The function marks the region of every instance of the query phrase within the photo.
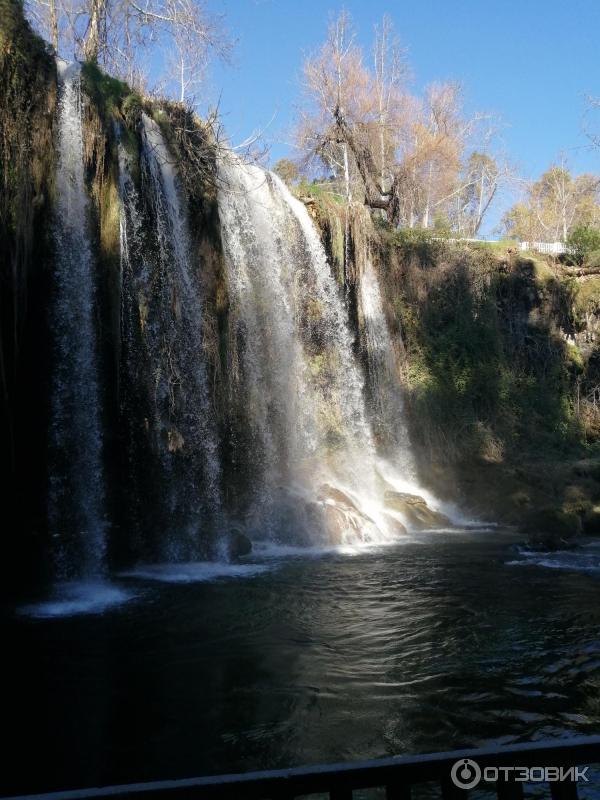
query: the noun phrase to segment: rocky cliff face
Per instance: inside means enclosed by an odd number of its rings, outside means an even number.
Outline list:
[[[31,555],[40,551],[44,536],[46,469],[45,433],[48,422],[48,358],[46,328],[46,299],[51,259],[50,214],[54,193],[54,123],[56,107],[56,71],[54,62],[39,39],[34,36],[24,20],[19,3],[6,0],[0,11],[0,402],[0,454],[3,470],[4,549],[7,581],[20,581],[28,570],[38,576],[43,563]]]
[[[30,31],[17,0],[7,0],[0,22],[0,172],[3,184],[0,200],[0,243],[2,282],[0,301],[2,394],[0,448],[6,480],[4,490],[6,516],[16,521],[6,538],[4,559],[8,567],[5,587],[8,591],[47,579],[55,568],[52,539],[64,534],[50,529],[53,461],[68,459],[67,432],[76,430],[73,409],[78,389],[66,394],[55,382],[74,382],[56,369],[57,352],[62,348],[57,308],[78,328],[83,320],[76,296],[57,304],[58,293],[65,291],[59,265],[71,256],[80,264],[78,253],[60,252],[65,239],[63,216],[73,216],[73,198],[58,203],[57,180],[63,172],[68,192],[76,177],[64,166],[64,108],[59,112],[57,100],[62,91],[55,61],[42,41]],[[203,356],[216,407],[223,408],[227,294],[222,275],[220,236],[216,206],[214,155],[202,124],[179,106],[164,104],[159,108],[147,103],[92,65],[84,65],[72,89],[81,123],[80,137],[86,200],[84,237],[93,263],[93,347],[97,359],[103,481],[110,486],[98,525],[102,528],[110,518],[113,529],[106,558],[112,563],[126,560],[134,547],[136,530],[156,513],[152,492],[144,491],[152,469],[147,468],[159,420],[152,398],[157,366],[149,362],[142,335],[148,310],[143,292],[133,292],[123,272],[124,234],[122,167],[127,162],[130,186],[141,199],[139,236],[143,243],[143,259],[152,262],[159,247],[155,232],[147,229],[154,224],[148,174],[142,116],[147,111],[163,132],[174,161],[179,162],[189,211],[190,244],[199,290],[204,300]],[[88,522],[72,521],[67,549],[77,550]],[[90,412],[82,423],[79,447],[83,451],[89,443]],[[135,375],[130,369],[132,351],[138,359]],[[63,393],[62,412],[52,395]],[[137,379],[144,372],[147,392]],[[136,325],[123,325],[127,313]],[[177,436],[172,436],[171,449],[177,449]],[[62,355],[78,360],[73,350]],[[86,340],[81,353],[92,347]],[[174,295],[167,302],[179,303]]]

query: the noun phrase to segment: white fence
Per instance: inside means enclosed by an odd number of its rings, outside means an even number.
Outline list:
[[[569,246],[562,242],[515,242],[514,245],[521,251],[536,251],[543,254],[558,255],[574,252],[574,248]],[[464,237],[457,238],[435,237],[431,237],[432,240],[459,243],[473,243],[492,244],[499,243],[500,240],[470,238]]]
[[[536,251],[545,254],[558,255],[570,252],[574,249],[561,242],[553,242],[549,243],[545,242],[521,242],[518,248],[522,251]]]

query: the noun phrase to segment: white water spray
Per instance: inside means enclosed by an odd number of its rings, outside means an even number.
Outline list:
[[[99,379],[99,356],[95,317],[96,307],[96,291],[93,259],[89,235],[88,202],[84,176],[80,65],[59,63],[58,161],[56,175],[56,216],[54,226],[56,257],[55,283],[51,319],[54,342],[51,400],[49,515],[52,535],[57,543],[57,570],[59,578],[97,578],[105,572],[106,538],[105,496]]]
[[[121,152],[121,248],[124,291],[136,319],[127,319],[126,327],[137,324],[144,353],[135,354],[151,375],[154,412],[152,433],[160,464],[161,495],[166,506],[166,527],[161,536],[162,556],[171,560],[199,558],[204,543],[208,542],[207,528],[217,526],[221,511],[220,472],[217,435],[209,388],[203,344],[202,293],[197,266],[193,259],[185,205],[171,155],[157,124],[144,113],[142,117],[142,185],[149,207],[142,208],[142,202],[128,173],[126,160]],[[150,215],[153,227],[149,239],[144,240],[143,224],[144,212]]]
[[[347,543],[395,540],[402,516],[385,507],[385,491],[397,488],[382,471],[366,411],[364,382],[355,358],[354,344],[343,299],[335,281],[322,244],[305,206],[294,198],[279,178],[227,155],[219,163],[219,208],[230,298],[235,392],[246,399],[244,410],[252,433],[251,468],[255,476],[255,496],[246,521],[253,534],[284,542],[298,538],[297,530],[304,530],[303,543]],[[362,303],[383,383],[385,369],[392,370],[390,344],[375,275],[370,274]],[[395,470],[387,464],[386,472],[395,478]],[[412,465],[408,455],[400,464]],[[399,400],[394,409],[404,412]],[[412,471],[403,481],[414,478]]]

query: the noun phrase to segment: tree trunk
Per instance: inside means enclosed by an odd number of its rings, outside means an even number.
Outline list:
[[[350,177],[349,164],[348,149],[348,145],[345,141],[343,144],[343,154],[344,176],[346,196],[348,203],[350,203],[352,198],[351,191]]]
[[[484,170],[482,170],[479,183],[478,202],[478,206],[476,219],[476,223],[474,236],[481,224],[483,211],[484,180]]]
[[[50,14],[51,31],[52,43],[54,49],[56,53],[58,53],[59,39],[58,22],[56,6],[56,0],[50,0],[49,4]]]
[[[481,209],[478,217],[476,222],[476,226],[473,235],[475,237],[479,231],[485,215],[495,196],[499,185],[495,183],[493,188],[489,195],[487,200],[485,204]]]
[[[380,180],[381,189],[385,194],[386,188],[385,151],[385,121],[383,111],[380,115],[380,161],[381,163]]]
[[[429,224],[431,197],[433,174],[433,164],[430,162],[429,166],[427,186],[426,201],[423,218],[423,228],[428,228]]]
[[[105,4],[106,0],[91,0],[90,17],[83,48],[85,60],[97,62],[100,49],[100,36],[104,21],[105,10]]]

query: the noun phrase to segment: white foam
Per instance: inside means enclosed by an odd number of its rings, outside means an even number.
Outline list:
[[[54,588],[52,598],[46,601],[21,607],[17,612],[21,615],[37,618],[51,618],[71,616],[83,614],[97,614],[124,603],[133,598],[134,594],[109,583],[98,581],[91,582],[81,581],[58,583]]]
[[[392,464],[382,458],[377,460],[377,470],[386,483],[398,492],[417,495],[423,498],[430,509],[443,514],[448,517],[451,522],[457,529],[472,528],[481,529],[493,526],[493,524],[465,514],[457,505],[451,502],[442,500],[413,479],[408,479],[403,475],[399,474]]]
[[[511,566],[517,566],[532,565],[552,569],[591,573],[600,573],[600,556],[597,551],[599,542],[592,542],[576,550],[551,552],[543,551],[534,551],[523,548],[519,549],[520,558],[505,562]]]
[[[257,557],[267,559],[304,558],[317,558],[332,554],[341,553],[350,555],[354,555],[362,551],[365,546],[339,545],[307,546],[298,546],[277,544],[270,542],[259,542],[254,544],[253,548],[253,552]]]
[[[265,572],[271,569],[265,564],[233,564],[225,562],[187,562],[185,563],[142,564],[131,570],[119,574],[123,577],[171,583],[190,583],[211,581],[223,578],[248,578]]]
[[[269,560],[296,558],[304,559],[311,558],[319,558],[330,555],[337,555],[354,556],[385,549],[399,544],[414,543],[414,539],[409,536],[404,536],[393,541],[386,541],[364,542],[353,544],[345,544],[314,546],[297,546],[277,544],[268,541],[253,543],[253,554],[258,558]]]

